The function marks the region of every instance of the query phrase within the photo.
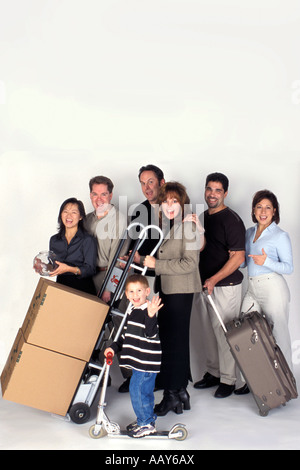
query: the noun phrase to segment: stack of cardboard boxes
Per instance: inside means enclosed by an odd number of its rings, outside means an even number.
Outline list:
[[[90,359],[110,307],[95,296],[89,295],[45,279],[40,278],[23,324],[19,330],[1,376],[2,398],[18,403],[63,416],[67,413],[87,363]]]

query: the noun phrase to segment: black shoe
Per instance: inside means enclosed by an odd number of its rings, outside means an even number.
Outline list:
[[[230,385],[222,383],[220,383],[220,384],[214,395],[217,398],[225,398],[231,395],[235,388],[235,385]]]
[[[183,409],[185,410],[189,410],[191,409],[190,402],[190,398],[189,394],[185,388],[181,388],[178,392],[179,397],[183,405]]]
[[[213,386],[221,384],[220,383],[220,378],[214,376],[208,372],[206,372],[203,377],[203,379],[199,381],[194,384],[194,388],[198,389],[202,389],[209,388]]]
[[[180,397],[178,391],[172,390],[166,390],[165,389],[163,398],[161,402],[157,405],[155,405],[154,409],[154,413],[158,416],[165,416],[169,411],[173,410],[176,414],[180,414],[183,413],[182,406],[182,402]]]
[[[121,385],[118,390],[119,393],[127,393],[129,392],[130,378],[129,376]]]
[[[244,395],[250,393],[250,391],[247,385],[248,384],[243,384],[245,385],[240,388],[235,390],[234,393],[234,394],[239,395]]]

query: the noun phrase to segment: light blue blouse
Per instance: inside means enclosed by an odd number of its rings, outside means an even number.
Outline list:
[[[250,277],[257,276],[274,272],[280,274],[291,274],[293,271],[293,262],[291,241],[288,233],[279,228],[275,222],[272,222],[262,233],[254,244],[253,241],[257,229],[257,225],[246,230],[246,255],[245,264],[248,268],[248,274]],[[262,248],[267,255],[264,265],[260,266],[255,264],[252,258],[248,256],[249,254],[256,255],[262,254]]]

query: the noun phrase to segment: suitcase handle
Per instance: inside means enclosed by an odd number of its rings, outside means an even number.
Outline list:
[[[227,330],[225,325],[212,298],[210,294],[208,294],[206,289],[203,290],[205,291],[203,291],[210,303],[213,308],[214,311],[225,333],[227,333]]]

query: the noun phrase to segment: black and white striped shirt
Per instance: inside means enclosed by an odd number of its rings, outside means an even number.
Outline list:
[[[161,347],[158,330],[157,316],[150,318],[148,315],[147,302],[138,308],[133,308],[128,314],[122,333],[117,342],[114,342],[111,346],[115,353],[121,351],[120,366],[135,369],[144,372],[158,373],[160,371],[161,357]]]

